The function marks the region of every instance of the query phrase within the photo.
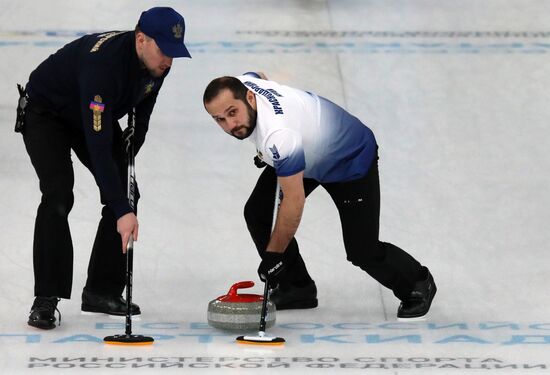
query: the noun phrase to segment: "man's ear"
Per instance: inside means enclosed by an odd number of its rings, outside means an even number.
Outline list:
[[[246,96],[247,101],[250,106],[255,110],[257,109],[256,104],[256,99],[255,95],[252,91],[248,90]]]
[[[144,43],[145,39],[145,34],[141,32],[137,32],[135,36],[136,48],[139,52],[140,51]]]

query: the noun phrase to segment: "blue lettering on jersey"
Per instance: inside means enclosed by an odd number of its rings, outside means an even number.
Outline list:
[[[270,146],[269,149],[273,156],[273,160],[278,160],[280,159],[280,155],[277,149],[275,143],[272,148]]]
[[[266,90],[274,94],[275,96],[282,97],[282,95],[278,93],[275,89],[270,89]]]
[[[283,110],[281,106],[276,97],[283,97],[273,89],[267,90],[260,87],[256,84],[249,81],[243,83],[258,94],[266,97],[273,107],[274,112],[276,115],[283,114]]]

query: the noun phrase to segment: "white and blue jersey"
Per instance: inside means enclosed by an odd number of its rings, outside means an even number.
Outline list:
[[[324,98],[304,91],[279,84],[275,82],[256,78],[247,74],[236,77],[256,95],[257,111],[257,122],[256,127],[248,139],[254,143],[260,158],[275,169],[278,176],[289,176],[304,171],[304,177],[314,179],[322,183],[351,181],[362,177],[366,174],[376,154],[376,140],[371,130],[359,120],[337,105]]]

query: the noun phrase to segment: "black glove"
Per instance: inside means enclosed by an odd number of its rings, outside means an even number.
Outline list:
[[[284,256],[284,253],[268,252],[266,251],[263,255],[262,260],[259,266],[258,270],[258,274],[261,280],[265,282],[267,280],[272,287],[275,287],[279,282],[285,270],[285,265],[283,260]]]
[[[16,125],[15,123],[14,131],[19,133],[23,133],[24,129],[25,121],[25,112],[28,102],[28,95],[25,89],[19,84],[17,84],[19,94],[19,98],[17,108]]]
[[[122,137],[124,148],[127,154],[129,149],[132,144],[134,137],[134,126],[129,126],[127,127],[126,127],[122,134]]]
[[[254,158],[254,163],[257,168],[262,168],[266,166],[268,164],[261,160],[260,158],[257,154]]]

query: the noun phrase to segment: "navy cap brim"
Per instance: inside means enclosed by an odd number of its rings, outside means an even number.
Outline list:
[[[182,43],[169,43],[161,41],[156,41],[157,45],[166,56],[174,58],[182,57],[186,57],[191,58],[191,56],[185,45]]]

